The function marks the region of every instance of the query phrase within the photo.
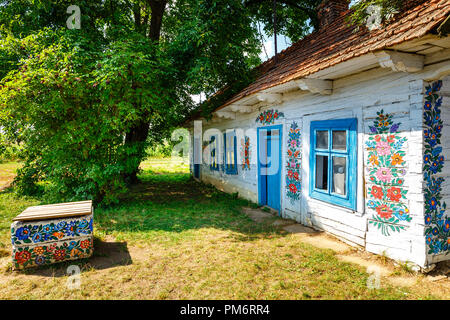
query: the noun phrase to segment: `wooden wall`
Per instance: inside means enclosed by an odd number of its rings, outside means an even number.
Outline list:
[[[215,123],[211,122],[203,122],[203,133],[210,128],[216,128],[222,131],[232,128],[253,129],[255,134],[251,138],[251,168],[245,171],[239,166],[238,175],[228,175],[223,171],[211,171],[209,165],[203,164],[201,168],[201,180],[214,185],[218,188],[230,193],[238,192],[240,196],[258,202],[256,128],[263,125],[255,120],[263,110],[274,109],[283,112],[284,116],[274,123],[283,125],[281,213],[284,217],[294,219],[306,225],[329,232],[348,243],[365,247],[367,251],[386,255],[397,260],[410,261],[421,266],[442,259],[448,259],[449,255],[444,258],[438,257],[431,258],[427,253],[425,241],[423,155],[424,145],[423,128],[423,112],[425,83],[421,73],[413,73],[394,72],[389,69],[375,68],[366,72],[333,81],[333,95],[321,95],[299,90],[283,94],[283,102],[277,105],[265,106],[254,112],[246,114],[238,113],[236,120],[222,120]],[[309,197],[309,175],[310,121],[327,119],[358,118],[358,167],[357,190],[357,211],[332,205]],[[401,176],[404,181],[398,186],[405,195],[398,201],[405,210],[408,219],[394,222],[391,227],[387,226],[388,234],[384,234],[376,224],[377,210],[366,203],[371,200],[370,191],[374,184],[371,180],[370,148],[367,143],[374,135],[371,130],[381,110],[390,115],[393,124],[398,124],[397,139],[403,141],[401,149],[405,154],[394,170],[403,170]],[[288,154],[287,149],[288,133],[294,121],[301,132],[300,178],[301,188],[299,200],[294,200],[287,196],[288,187],[286,181]],[[450,86],[447,78],[442,92],[445,97],[442,110],[444,122],[444,136],[443,141],[445,160],[450,158]],[[443,198],[450,200],[450,176],[443,185]],[[442,175],[446,177],[450,175],[450,165],[447,160]],[[238,154],[242,148],[238,138]],[[433,67],[429,65],[426,72],[431,72]],[[386,200],[387,205],[393,204]]]

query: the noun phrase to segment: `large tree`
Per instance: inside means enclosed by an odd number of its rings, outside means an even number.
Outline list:
[[[36,181],[45,180],[57,199],[68,200],[83,198],[93,198],[98,201],[113,202],[119,194],[125,192],[128,184],[136,181],[137,170],[149,142],[159,140],[194,107],[191,96],[200,92],[211,93],[232,81],[238,76],[244,78],[248,71],[258,63],[259,42],[253,20],[239,0],[195,1],[191,0],[161,1],[92,0],[79,3],[81,11],[81,30],[66,28],[67,10],[72,1],[57,1],[50,6],[47,1],[11,1],[4,2],[0,8],[1,37],[0,56],[2,60],[0,100],[0,121],[7,136],[21,143],[25,164],[17,177],[17,188],[28,193],[35,191]]]
[[[270,34],[273,26],[273,0],[81,0],[76,3],[81,8],[81,29],[70,29],[65,25],[72,0],[0,0],[0,126],[9,139],[20,143],[25,164],[16,179],[17,189],[28,193],[36,191],[36,182],[44,181],[57,201],[90,198],[107,203],[116,201],[119,195],[127,190],[128,185],[137,181],[138,166],[143,158],[148,144],[163,139],[195,106],[190,96],[202,93],[209,96],[223,87],[231,94],[252,80],[252,70],[258,63],[262,41],[258,23]],[[316,0],[277,0],[278,31],[296,40],[317,27]]]

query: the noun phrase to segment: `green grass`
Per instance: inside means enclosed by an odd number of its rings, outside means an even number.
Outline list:
[[[115,207],[95,209],[95,254],[91,259],[76,262],[83,269],[81,290],[70,291],[66,289],[65,263],[21,272],[13,272],[8,267],[9,257],[0,258],[0,299],[20,298],[25,299],[397,299],[427,297],[383,283],[381,289],[369,289],[366,284],[369,276],[362,268],[339,260],[333,251],[317,248],[302,242],[300,238],[277,229],[268,223],[256,224],[240,211],[242,206],[253,206],[249,202],[218,191],[214,188],[197,182],[189,177],[186,165],[161,159],[154,159],[143,163],[142,183],[136,186]],[[0,247],[3,253],[9,252],[9,226],[12,218],[28,206],[38,204],[40,199],[18,198],[11,192],[0,193]]]

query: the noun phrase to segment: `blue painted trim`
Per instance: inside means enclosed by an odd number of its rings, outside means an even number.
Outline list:
[[[233,151],[234,157],[234,164],[233,169],[230,164],[227,163],[228,156],[227,158],[227,147],[226,145],[227,141],[226,132],[223,134],[224,138],[224,158],[225,170],[226,174],[235,175],[239,174],[238,173],[237,162],[237,144],[236,135],[234,130],[232,134],[234,138],[234,147],[233,145],[234,153]]]
[[[261,172],[260,151],[260,131],[263,130],[267,130],[267,128],[258,127],[257,130],[257,160],[258,158],[257,165],[257,175],[258,185],[257,183],[258,189],[258,203],[259,205],[263,205],[267,204],[267,199],[266,194],[263,194],[262,189],[262,181],[260,172]]]
[[[329,120],[319,121],[312,121],[310,128],[310,165],[309,194],[311,198],[331,203],[340,206],[356,210],[357,176],[357,118],[350,118],[348,119]],[[332,160],[333,156],[338,156],[345,157],[347,165],[346,172],[346,184],[347,188],[345,196],[340,195],[332,192]],[[323,155],[328,156],[328,188],[326,191],[315,188],[316,167],[315,158],[316,155]],[[332,150],[332,130],[343,130],[347,131],[346,140],[347,138],[347,151],[337,150]],[[328,149],[316,149],[316,131],[328,131]]]
[[[279,173],[280,183],[280,189],[282,185],[281,180],[281,169],[283,168],[282,157],[283,142],[282,133],[282,125],[273,125],[271,126],[257,127],[257,159],[258,159],[257,163],[258,193],[258,201],[259,205],[267,205],[267,194],[263,194],[262,190],[263,190],[262,186],[261,171],[261,164],[259,156],[260,156],[260,130],[266,130],[278,129],[280,134],[279,138],[280,144],[279,153],[280,175]],[[280,190],[280,195],[279,216],[281,213],[281,204],[282,190]]]

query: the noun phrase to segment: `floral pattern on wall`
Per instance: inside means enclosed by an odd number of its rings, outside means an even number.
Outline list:
[[[368,199],[367,206],[376,211],[369,222],[378,228],[384,236],[389,236],[391,232],[401,232],[407,228],[400,223],[412,221],[406,204],[401,201],[406,198],[407,191],[404,187],[404,177],[406,174],[404,158],[406,154],[404,150],[404,146],[407,141],[406,137],[402,137],[397,133],[401,123],[393,123],[393,116],[381,110],[377,113],[377,117],[372,126],[369,125],[370,135],[366,144],[368,151],[368,156],[367,165],[371,185],[368,189]]]
[[[242,161],[241,166],[243,171],[244,170],[250,170],[250,158],[251,154],[250,143],[250,138],[247,136],[245,136],[244,139],[241,139],[241,151],[240,153]]]
[[[301,132],[299,128],[298,129],[298,124],[294,121],[291,125],[289,130],[287,142],[286,183],[286,195],[293,204],[296,201],[300,198],[301,186],[300,170],[301,168]]]
[[[90,257],[93,252],[93,240],[91,236],[87,238],[83,238],[59,242],[36,246],[27,246],[16,248],[13,251],[12,258],[15,269],[21,269],[27,267],[37,266],[70,260]]]
[[[284,114],[283,112],[279,112],[278,110],[271,109],[263,112],[256,118],[255,122],[258,122],[264,125],[273,124],[274,124],[275,120],[277,120],[284,116]]]
[[[441,118],[441,111],[442,97],[438,94],[442,86],[442,81],[437,81],[426,87],[423,117],[425,127],[423,132],[424,138],[424,147],[423,170],[425,185],[424,195],[425,197],[425,223],[426,227],[425,232],[428,249],[429,254],[449,253],[450,241],[450,219],[446,214],[446,204],[442,199],[441,192],[443,183],[446,179],[437,176],[442,170],[444,162],[444,157],[442,154],[441,138],[443,126],[443,122]]]

